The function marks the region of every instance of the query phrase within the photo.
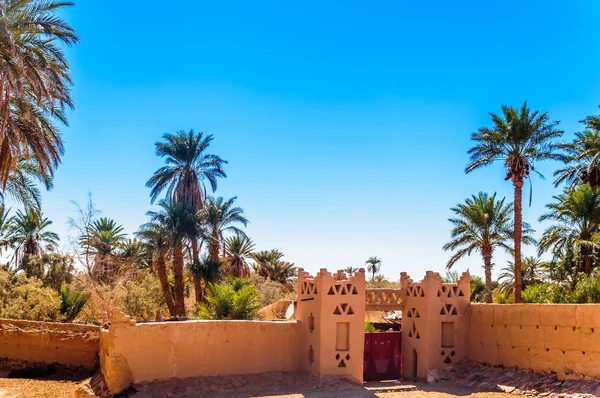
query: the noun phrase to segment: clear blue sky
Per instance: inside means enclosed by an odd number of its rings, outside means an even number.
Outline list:
[[[362,265],[369,256],[381,256],[385,275],[396,280],[402,270],[419,280],[427,269],[443,272],[449,254],[440,249],[449,236],[449,208],[480,190],[511,196],[513,190],[500,165],[465,176],[470,133],[489,122],[488,111],[497,111],[502,104],[520,105],[524,100],[561,121],[569,139],[579,127],[578,120],[596,112],[600,99],[600,45],[597,27],[600,5],[597,1],[391,1],[367,2],[197,1],[80,1],[64,15],[80,34],[83,44],[69,51],[77,110],[70,115],[70,127],[63,129],[66,146],[64,161],[58,170],[54,190],[44,196],[44,211],[55,222],[54,229],[66,238],[68,217],[74,213],[70,200],[84,201],[89,190],[105,216],[114,218],[132,233],[144,220],[149,201],[145,182],[161,164],[152,145],[163,133],[192,128],[215,135],[212,151],[230,161],[226,170],[230,178],[220,182],[217,196],[237,196],[251,223],[247,231],[260,249],[280,248],[292,262],[311,271]],[[553,193],[551,174],[556,164],[539,165],[547,180],[534,179],[533,207],[524,210],[524,217],[541,233],[544,227],[535,222]],[[457,269],[481,273],[479,256],[458,263]],[[497,273],[508,257],[497,255]]]

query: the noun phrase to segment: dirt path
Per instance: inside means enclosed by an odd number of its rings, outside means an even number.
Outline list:
[[[41,380],[25,379],[16,379],[0,378],[0,398],[67,398],[73,398],[77,386],[77,382],[67,381]]]

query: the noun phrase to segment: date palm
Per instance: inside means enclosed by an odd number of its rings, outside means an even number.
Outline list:
[[[581,265],[579,271],[584,272],[590,276],[595,265],[598,245],[595,235],[600,232],[600,188],[592,187],[588,184],[584,184],[566,190],[561,194],[553,197],[555,202],[545,205],[549,212],[541,216],[539,221],[553,221],[552,225],[545,230],[539,244],[539,255],[550,250],[557,259],[568,249],[576,249],[578,261]]]
[[[206,201],[204,210],[200,212],[200,222],[204,227],[205,233],[205,237],[208,242],[208,250],[209,258],[215,261],[219,261],[219,249],[226,233],[231,233],[242,236],[246,236],[244,232],[237,226],[239,225],[246,227],[249,221],[243,216],[243,209],[239,207],[235,207],[234,204],[238,197],[233,197],[225,201],[222,197],[214,198],[209,196]]]
[[[358,273],[359,268],[351,266],[345,267],[344,272],[349,275],[347,276],[353,276],[357,271]]]
[[[30,255],[37,256],[41,254],[45,247],[58,247],[59,236],[54,232],[47,230],[52,223],[52,221],[44,217],[40,211],[32,208],[29,208],[24,211],[18,210],[12,219],[9,230],[11,244],[15,247],[14,253],[15,263],[20,266],[23,259]]]
[[[446,251],[456,251],[446,264],[448,269],[452,268],[458,260],[474,252],[478,252],[482,256],[485,273],[485,284],[489,289],[492,284],[492,260],[495,249],[501,248],[509,252],[514,251],[509,243],[514,237],[514,228],[511,217],[513,210],[512,203],[505,204],[505,199],[497,200],[495,192],[491,197],[486,193],[480,192],[450,210],[454,213],[454,217],[449,219],[453,226],[451,233],[451,240],[442,247]],[[523,224],[523,243],[533,243],[531,236],[532,231],[528,224]]]
[[[475,145],[468,151],[470,158],[465,170],[468,173],[498,161],[502,162],[506,170],[505,180],[511,180],[514,190],[514,244],[516,288],[515,295],[515,302],[521,303],[521,246],[523,237],[522,210],[522,189],[524,181],[535,168],[535,162],[545,160],[555,160],[564,161],[568,158],[561,152],[561,145],[554,141],[563,135],[563,131],[557,129],[558,121],[550,121],[547,113],[541,114],[537,111],[531,111],[525,102],[521,108],[502,106],[502,115],[490,113],[492,120],[492,127],[483,127],[470,136]]]
[[[565,166],[554,173],[556,187],[564,181],[571,186],[580,183],[588,183],[593,186],[600,186],[600,117],[596,116],[589,116],[580,122],[585,126],[584,131],[575,133],[575,139],[570,143],[564,145],[567,156],[567,160]]]
[[[367,270],[372,273],[372,280],[375,280],[375,277],[377,273],[381,271],[382,260],[377,257],[370,257],[365,263],[366,266],[367,264]]]
[[[194,215],[186,205],[169,200],[162,200],[158,203],[161,209],[157,212],[151,211],[147,213],[151,220],[151,224],[157,224],[162,226],[167,234],[171,244],[173,273],[174,281],[175,310],[177,317],[185,317],[184,290],[184,241],[196,230],[196,220]]]
[[[203,209],[206,198],[206,189],[205,182],[209,182],[212,192],[216,191],[218,178],[227,178],[222,166],[228,162],[216,155],[208,153],[209,146],[213,139],[212,135],[204,136],[202,132],[197,133],[191,130],[188,132],[180,131],[175,134],[163,134],[163,142],[155,142],[156,154],[165,160],[166,165],[157,170],[145,185],[151,189],[150,196],[153,204],[165,190],[167,198],[179,204],[184,204],[193,214]],[[191,239],[193,262],[199,261],[198,235]]]
[[[225,239],[225,256],[224,261],[225,265],[224,270],[230,275],[234,277],[248,277],[250,274],[250,267],[248,266],[247,259],[252,257],[254,247],[254,243],[246,236],[238,234]]]
[[[252,257],[256,262],[254,269],[256,273],[266,279],[269,279],[285,284],[297,275],[298,268],[292,263],[282,260],[284,254],[277,250],[273,250],[269,251],[261,251],[252,254]]]
[[[153,269],[159,280],[161,287],[170,315],[173,317],[177,315],[173,294],[168,277],[167,264],[166,259],[169,254],[170,249],[172,245],[170,240],[172,234],[167,230],[163,224],[155,221],[151,221],[142,225],[136,235],[146,243],[151,249]]]
[[[69,87],[71,83],[68,64],[61,46],[75,44],[79,41],[74,30],[57,16],[60,10],[73,4],[67,1],[43,0],[7,0],[0,3],[0,186],[5,189],[14,158],[29,157],[39,168],[44,175],[50,177],[60,161],[64,149],[62,140],[55,123],[56,120],[66,125],[65,107],[73,108]]]
[[[111,280],[114,276],[115,272],[115,252],[121,243],[125,240],[126,234],[123,233],[123,227],[117,224],[115,220],[103,217],[93,222],[86,232],[86,235],[81,238],[81,245],[94,256],[94,265],[92,271],[93,276],[104,282]]]
[[[12,217],[10,215],[10,209],[6,209],[4,205],[0,205],[0,258],[2,255],[2,251],[11,245],[10,236],[10,230],[12,221]]]
[[[521,272],[521,290],[524,290],[528,286],[533,285],[539,282],[542,269],[548,265],[539,258],[533,257],[527,257],[523,259],[523,266]],[[501,292],[507,294],[511,294],[515,292],[515,269],[514,262],[509,261],[507,266],[501,269],[501,272],[498,279],[500,283],[499,287]]]
[[[5,197],[9,197],[14,200],[26,206],[34,207],[39,210],[41,207],[41,193],[38,187],[38,183],[42,183],[48,191],[53,188],[52,178],[44,173],[36,163],[25,158],[15,161],[9,172],[7,181],[3,190],[0,186],[0,204],[4,201]]]

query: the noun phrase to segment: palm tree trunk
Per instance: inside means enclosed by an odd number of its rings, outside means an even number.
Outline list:
[[[196,302],[199,303],[202,301],[203,296],[202,285],[202,281],[199,275],[194,275],[194,286]],[[197,239],[192,237],[191,241],[193,262],[196,267],[199,263],[199,251]]]
[[[184,290],[183,269],[183,247],[181,239],[179,239],[174,249],[173,264],[174,283],[175,297],[175,305],[177,316],[185,316]]]
[[[491,263],[492,257],[492,251],[488,249],[485,249],[482,254],[484,262],[485,276],[485,283],[488,291],[485,298],[488,303],[492,302],[491,288],[492,282],[492,267]]]
[[[219,240],[218,235],[212,237],[209,246],[209,257],[211,260],[218,261],[219,259],[219,248],[220,244]]]
[[[521,267],[522,269],[521,259],[522,223],[522,190],[523,182],[522,178],[517,177],[513,178],[514,192],[514,248],[515,258],[514,262],[515,282],[515,303],[521,303],[522,299],[521,290],[522,284]]]
[[[174,302],[167,276],[165,259],[163,255],[159,255],[156,261],[156,271],[161,287],[170,315],[171,316],[176,316],[176,311]]]

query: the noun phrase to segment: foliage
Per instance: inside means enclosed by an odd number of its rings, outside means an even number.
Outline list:
[[[78,39],[74,30],[58,16],[59,11],[73,4],[69,2],[52,0],[7,0],[2,3],[2,34],[0,38],[0,72],[3,82],[2,105],[0,111],[0,187],[5,188],[10,172],[20,158],[30,158],[43,175],[50,179],[59,162],[64,150],[63,143],[55,122],[67,123],[65,108],[73,106],[69,87],[71,83],[69,75],[69,66],[64,53],[63,46],[77,43]]]
[[[540,259],[535,257],[526,257],[523,261],[523,265],[521,269],[521,289],[525,289],[527,286],[535,284],[539,282],[541,278],[541,273],[543,268],[546,267],[546,263]],[[503,292],[509,294],[514,294],[515,288],[515,268],[514,263],[509,261],[506,267],[500,270],[503,272],[499,275],[500,289]]]
[[[14,246],[14,251],[15,263],[20,265],[22,259],[28,255],[38,255],[43,251],[45,247],[53,248],[57,247],[59,239],[57,234],[46,229],[53,223],[47,218],[43,217],[42,212],[32,208],[28,208],[24,211],[18,210],[12,220],[9,233],[11,245]]]
[[[242,236],[246,235],[237,225],[247,226],[248,220],[244,217],[242,208],[233,206],[238,197],[233,197],[225,201],[222,197],[214,198],[209,196],[206,200],[204,208],[199,214],[199,220],[203,229],[204,240],[208,242],[208,256],[214,260],[219,260],[219,249],[220,245],[224,240],[225,233],[231,233]]]
[[[277,250],[272,250],[270,251],[264,251],[253,253],[252,258],[257,262],[254,266],[254,271],[259,275],[266,279],[276,281],[282,284],[288,284],[292,278],[296,277],[298,269],[294,264],[282,260],[284,254]]]
[[[34,277],[29,278],[23,273],[12,275],[4,270],[0,270],[0,318],[19,319],[39,321],[59,321],[60,317],[61,300],[57,292],[53,289],[48,287],[44,287],[42,281]]]
[[[385,288],[396,289],[400,287],[399,283],[397,282],[393,282],[386,279],[384,275],[376,275],[375,277],[370,280],[369,279],[366,283],[366,287],[369,288]]]
[[[349,266],[345,268],[344,269],[343,271],[349,276],[352,276],[357,272],[359,271],[359,268],[351,266]]]
[[[23,259],[22,268],[28,277],[35,277],[43,281],[44,285],[59,291],[64,284],[70,284],[73,278],[73,274],[75,270],[73,258],[70,256],[52,252],[43,252],[40,256],[29,255]]]
[[[225,263],[224,271],[234,277],[248,277],[250,274],[250,269],[246,260],[246,259],[251,258],[254,247],[254,243],[245,235],[236,234],[235,236],[230,237],[225,240],[225,252],[224,265]]]
[[[371,322],[367,321],[364,324],[364,331],[368,333],[376,332],[377,330],[373,324]]]
[[[292,285],[288,284],[283,284],[280,282],[271,280],[270,278],[264,278],[256,273],[251,273],[249,280],[261,297],[262,308],[280,300],[287,299],[293,300],[296,299],[296,294]]]
[[[158,279],[150,273],[147,272],[139,277],[126,283],[124,287],[124,291],[120,303],[125,312],[135,318],[144,320],[153,319],[156,310],[163,310],[165,306],[165,299],[162,293],[161,287]]]
[[[68,286],[63,286],[59,293],[60,293],[61,303],[60,311],[64,318],[66,322],[71,322],[75,320],[89,299],[91,295],[90,293],[79,290],[72,289]]]
[[[205,302],[198,305],[198,316],[200,319],[217,320],[246,320],[257,319],[259,315],[258,311],[261,307],[260,298],[256,290],[248,281],[241,279],[230,279],[224,282],[210,285]]]

